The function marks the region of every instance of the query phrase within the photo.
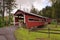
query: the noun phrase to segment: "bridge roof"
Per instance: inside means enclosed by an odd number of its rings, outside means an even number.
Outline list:
[[[39,17],[48,18],[40,15],[38,15],[33,13],[29,13],[21,10],[17,10],[14,15],[18,14],[16,13],[18,12],[22,12],[22,13],[31,15]]]

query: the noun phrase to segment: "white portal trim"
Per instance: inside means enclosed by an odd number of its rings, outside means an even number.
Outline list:
[[[24,16],[24,24],[25,22],[25,14]]]

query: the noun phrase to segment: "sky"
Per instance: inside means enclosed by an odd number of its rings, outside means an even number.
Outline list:
[[[46,7],[47,6],[52,6],[52,2],[51,2],[48,0],[16,0],[16,2],[17,6],[16,4],[17,8],[14,9],[13,12],[14,13],[19,9],[29,12],[31,9],[33,4],[34,8],[35,8],[39,10],[39,11]]]

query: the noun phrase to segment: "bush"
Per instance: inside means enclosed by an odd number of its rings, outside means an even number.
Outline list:
[[[0,17],[0,27],[8,26],[9,25],[9,21],[8,20],[4,20],[3,22],[2,17]]]
[[[1,17],[0,18],[0,27],[3,27],[4,25],[4,24]]]

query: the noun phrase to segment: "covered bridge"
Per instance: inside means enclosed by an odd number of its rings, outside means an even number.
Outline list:
[[[21,22],[26,25],[26,28],[33,28],[34,27],[41,26],[45,25],[45,22],[43,18],[45,17],[38,15],[32,13],[28,13],[21,10],[17,10],[14,15],[15,17],[15,25],[19,25],[19,22],[21,25]]]

